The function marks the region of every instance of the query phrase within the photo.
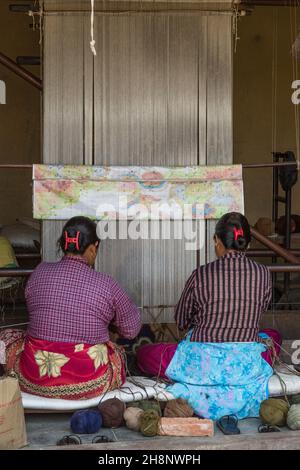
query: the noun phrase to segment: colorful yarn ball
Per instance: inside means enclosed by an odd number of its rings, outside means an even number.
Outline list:
[[[101,414],[97,411],[91,410],[81,410],[75,412],[72,416],[70,422],[70,426],[73,433],[78,434],[92,434],[98,432],[102,425],[102,418]]]

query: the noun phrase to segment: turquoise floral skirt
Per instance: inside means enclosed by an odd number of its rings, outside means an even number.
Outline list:
[[[206,343],[190,342],[190,334],[178,346],[174,355],[166,371],[166,376],[175,383],[166,389],[177,398],[181,397],[188,401],[199,416],[216,420],[225,415],[234,414],[240,419],[248,417],[257,417],[259,413],[260,403],[268,397],[268,382],[273,373],[272,367],[262,358],[261,353],[267,349],[262,343],[255,342],[241,343]]]

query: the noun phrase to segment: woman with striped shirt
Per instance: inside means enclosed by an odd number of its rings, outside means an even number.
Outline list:
[[[227,213],[217,223],[214,238],[217,260],[195,269],[188,280],[175,311],[175,320],[179,328],[188,332],[185,339],[178,345],[174,344],[146,345],[138,351],[138,363],[141,370],[152,375],[158,374],[175,382],[168,390],[175,396],[185,398],[193,407],[197,414],[208,418],[217,419],[226,414],[234,414],[239,418],[258,415],[260,402],[267,397],[267,385],[272,372],[272,367],[263,357],[268,359],[266,349],[259,339],[259,323],[261,316],[267,309],[271,299],[271,280],[268,268],[245,257],[251,238],[250,226],[246,218],[240,213]]]

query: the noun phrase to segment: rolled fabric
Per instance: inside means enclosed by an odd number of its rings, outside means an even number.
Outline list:
[[[285,426],[287,421],[287,417],[289,409],[288,403],[282,399],[270,398],[265,400],[261,403],[260,410],[260,417],[264,425],[265,424],[280,426]]]

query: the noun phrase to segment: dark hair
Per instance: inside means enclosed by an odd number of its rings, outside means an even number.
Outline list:
[[[80,255],[84,253],[86,249],[90,245],[100,241],[97,235],[96,227],[97,228],[95,221],[94,223],[91,219],[82,216],[78,216],[70,219],[66,223],[63,228],[62,234],[58,241],[58,244],[61,250],[65,253],[72,253]],[[66,237],[74,239],[74,241],[66,243]],[[78,242],[77,244],[75,240],[77,238]]]
[[[246,249],[251,240],[251,230],[248,221],[245,216],[239,213],[235,212],[231,212],[223,215],[219,220],[216,226],[215,234],[222,242],[226,249],[230,249],[238,251],[242,251]]]

